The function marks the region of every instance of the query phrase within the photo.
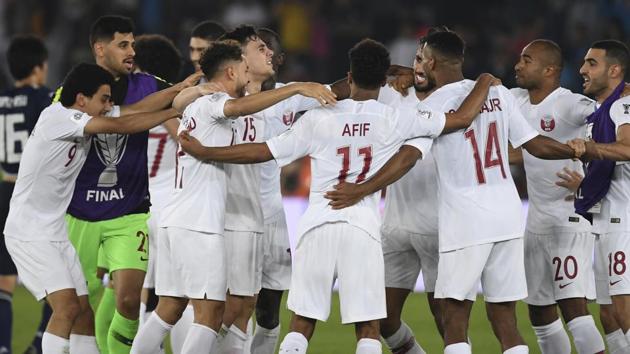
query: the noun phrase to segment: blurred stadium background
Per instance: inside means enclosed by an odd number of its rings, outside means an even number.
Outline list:
[[[191,29],[198,22],[211,19],[230,27],[245,23],[272,28],[280,34],[288,60],[279,75],[281,82],[301,80],[330,82],[345,76],[347,69],[347,50],[357,41],[365,37],[376,39],[388,45],[395,64],[411,65],[418,40],[432,25],[444,24],[461,34],[467,42],[465,74],[472,79],[482,72],[490,72],[501,78],[506,86],[514,87],[513,67],[523,46],[535,38],[547,38],[556,41],[563,49],[565,59],[562,86],[581,93],[581,79],[578,72],[584,54],[592,41],[604,38],[614,38],[627,42],[630,35],[630,0],[494,0],[472,1],[457,0],[433,2],[413,0],[310,0],[211,0],[119,0],[99,1],[77,0],[1,0],[0,5],[0,88],[6,87],[12,80],[7,70],[4,55],[10,36],[20,33],[34,33],[44,38],[50,51],[48,87],[56,87],[73,64],[82,61],[93,61],[88,42],[89,25],[101,14],[119,14],[131,17],[136,23],[136,34],[159,33],[171,38],[180,50],[185,63],[182,77],[193,70],[188,58],[188,42]],[[340,329],[337,310],[333,310],[330,324],[320,325],[311,348],[313,353],[347,353],[353,351],[353,331],[349,328]],[[33,298],[23,289],[19,289],[15,303],[15,351],[19,354],[30,340],[40,312]],[[423,295],[413,297],[407,307],[407,321],[417,332],[419,340],[430,353],[441,351],[441,343],[428,314],[425,299]],[[283,193],[294,201],[296,197],[307,197],[310,183],[308,161],[300,161],[283,170]],[[470,335],[476,352],[487,353],[500,352],[485,316],[482,303],[475,306]],[[533,353],[539,352],[523,304],[519,306],[520,325]],[[524,176],[520,168],[514,168],[513,174],[522,197],[526,199]],[[283,313],[283,330],[287,328],[288,313]]]

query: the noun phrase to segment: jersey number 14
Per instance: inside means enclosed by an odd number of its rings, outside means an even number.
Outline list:
[[[482,164],[476,137],[474,129],[467,130],[464,134],[471,144],[473,149],[473,155],[475,162],[477,180],[479,184],[485,184],[486,182],[485,170],[493,167],[500,166],[501,175],[504,179],[507,177],[505,171],[498,137],[496,120],[488,124],[487,138],[485,146],[484,160]],[[492,157],[496,155],[496,159]]]

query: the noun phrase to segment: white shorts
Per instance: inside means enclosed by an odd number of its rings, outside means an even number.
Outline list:
[[[217,234],[197,232],[176,227],[160,228],[157,240],[157,255],[155,284],[156,294],[160,296],[166,296],[195,299],[207,299],[221,301],[225,301],[227,278],[224,236]]]
[[[332,290],[335,279],[338,279],[341,317],[343,324],[375,320],[387,317],[384,280],[384,262],[380,243],[367,234],[364,230],[342,222],[324,224],[309,231],[301,237],[295,251],[291,283],[287,303],[288,308],[300,316],[325,321],[330,313]]]
[[[543,235],[526,232],[524,239],[525,249],[525,265],[528,293],[528,297],[524,300],[528,305],[545,306],[555,304],[557,300],[572,298],[580,298],[595,299],[595,283],[593,271],[593,250],[595,237],[589,232],[573,233],[560,233]]]
[[[262,249],[262,243],[263,233],[225,230],[225,236],[227,260],[227,286],[231,295],[246,296],[253,296],[259,293],[261,286],[263,252]]]
[[[63,289],[75,289],[78,296],[88,295],[87,284],[75,249],[69,241],[23,241],[6,236],[5,240],[7,248],[16,266],[19,278],[30,292],[35,296],[38,301],[50,294]]]
[[[385,283],[386,287],[414,290],[420,271],[422,271],[424,286],[426,292],[434,292],[437,277],[439,253],[439,239],[437,235],[423,235],[400,231],[395,232],[382,232],[382,248],[384,256],[385,274]]]
[[[280,212],[276,220],[264,225],[264,231],[262,241],[263,256],[262,273],[262,281],[261,279],[262,288],[267,289],[284,291],[289,289],[291,278],[291,252],[288,231],[284,212]]]
[[[596,237],[595,246],[595,276],[597,295],[597,303],[602,304],[612,304],[611,296],[620,295],[626,295],[630,294],[630,233],[626,232],[616,232],[603,234]]]
[[[479,281],[481,281],[485,301],[493,303],[515,301],[527,298],[527,288],[524,265],[524,249],[522,237],[509,240],[472,246],[457,250],[440,253],[438,267],[438,275],[436,283],[435,298],[450,298],[462,301],[466,299],[474,301],[476,298]]]
[[[159,212],[153,209],[147,222],[148,227],[149,247],[149,255],[146,273],[144,280],[143,287],[150,289],[155,288],[155,273],[157,253],[157,240],[159,232],[158,221],[159,223]]]

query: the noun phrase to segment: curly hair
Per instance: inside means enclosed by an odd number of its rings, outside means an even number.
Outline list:
[[[386,73],[390,66],[390,55],[386,47],[381,43],[368,38],[359,42],[349,50],[350,68],[353,80],[359,87],[367,89],[377,89],[386,81]]]

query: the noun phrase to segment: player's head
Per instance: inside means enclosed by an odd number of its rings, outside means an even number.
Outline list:
[[[90,44],[97,63],[102,66],[115,76],[122,76],[131,73],[133,66],[133,61],[135,53],[133,48],[134,44],[134,26],[132,20],[126,17],[111,15],[99,17],[92,25],[90,31]]]
[[[533,41],[523,48],[519,60],[515,66],[515,77],[518,87],[529,90],[541,87],[546,80],[558,85],[563,65],[562,51],[559,46],[553,41],[545,39],[538,39]]]
[[[272,76],[274,72],[272,61],[273,52],[258,35],[254,27],[246,25],[242,25],[231,31],[224,34],[220,39],[224,40],[227,39],[237,41],[241,46],[249,68],[249,74],[252,79],[262,82]]]
[[[354,85],[359,88],[369,90],[375,90],[383,86],[386,81],[386,74],[391,64],[389,52],[385,46],[381,43],[371,39],[363,39],[349,50],[350,68],[348,79],[351,86]]]
[[[246,86],[249,81],[248,76],[248,64],[243,55],[242,48],[238,42],[230,40],[223,40],[211,43],[209,47],[203,52],[199,62],[202,70],[208,80],[221,82],[229,89],[231,86],[239,97],[244,96]]]
[[[436,80],[435,76],[436,72],[445,71],[457,71],[461,72],[464,60],[465,44],[464,40],[456,33],[452,31],[437,31],[427,35],[424,39],[424,45],[422,46],[421,59],[422,68],[430,85],[436,86]]]
[[[162,35],[156,34],[142,35],[136,38],[134,49],[136,53],[134,60],[138,69],[142,71],[158,77],[169,82],[174,82],[178,79],[182,62],[181,54],[170,39]]]
[[[435,81],[430,82],[427,78],[422,65],[422,51],[424,46],[426,42],[426,36],[423,36],[419,41],[419,43],[414,60],[414,87],[417,92],[428,92],[432,90],[435,86]],[[439,32],[450,31],[446,26],[437,26],[429,29],[427,35],[431,35],[432,33]]]
[[[611,90],[623,80],[628,68],[630,57],[630,52],[627,46],[622,42],[615,40],[601,40],[592,44],[584,59],[584,63],[580,69],[580,73],[584,80],[584,94],[597,98],[602,95]]]
[[[112,106],[111,99],[111,86],[114,80],[113,76],[105,69],[95,64],[81,63],[71,69],[64,80],[60,98],[61,104],[66,107],[72,107],[77,109],[92,116],[100,115],[104,115],[111,110]]]
[[[225,33],[223,26],[216,22],[207,20],[200,23],[195,26],[192,31],[189,43],[189,53],[190,59],[195,67],[195,70],[201,70],[199,64],[199,60],[202,53],[209,46],[211,42],[215,41]]]
[[[34,36],[26,35],[20,35],[12,38],[7,51],[7,57],[9,69],[11,74],[16,81],[20,81],[28,78],[32,78],[32,84],[39,86],[44,85],[46,81],[48,69],[48,52],[42,40]]]
[[[278,72],[279,67],[284,64],[285,57],[285,53],[281,44],[280,37],[278,33],[268,28],[258,28],[257,31],[258,36],[262,39],[270,50],[273,51],[272,62],[274,72]]]

